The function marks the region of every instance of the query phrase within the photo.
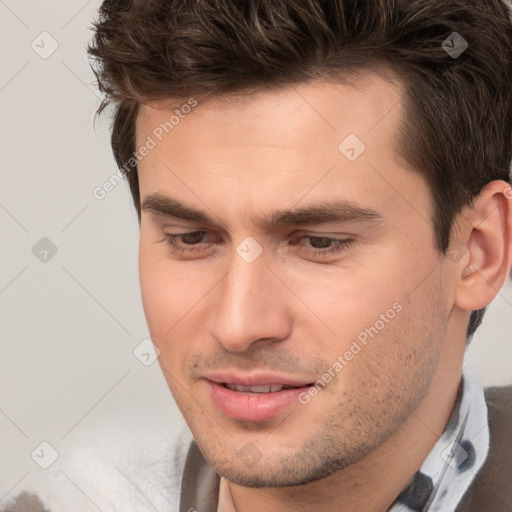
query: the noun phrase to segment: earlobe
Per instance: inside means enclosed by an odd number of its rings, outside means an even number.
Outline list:
[[[464,255],[457,263],[458,280],[455,298],[455,304],[464,310],[477,310],[486,306],[493,300],[500,290],[508,277],[512,261],[512,187],[504,181],[496,180],[488,184],[474,201],[473,206],[465,209],[462,215],[464,219],[462,231],[452,244],[460,243],[461,239],[465,240],[464,245]]]

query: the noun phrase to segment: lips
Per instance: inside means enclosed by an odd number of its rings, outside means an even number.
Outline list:
[[[280,391],[284,389],[290,389],[295,387],[293,386],[284,385],[278,384],[273,384],[254,386],[247,386],[229,383],[223,384],[230,390],[248,393],[265,393],[276,392]]]
[[[289,387],[302,387],[311,384],[312,380],[291,377],[287,375],[281,375],[269,372],[254,372],[250,374],[244,374],[234,371],[228,371],[224,372],[216,372],[205,375],[205,378],[210,381],[220,384],[225,384],[251,387],[273,385],[279,385]]]
[[[272,419],[280,416],[296,407],[300,406],[298,399],[299,394],[305,391],[313,384],[309,381],[297,379],[287,376],[281,376],[274,374],[258,374],[244,375],[233,372],[210,374],[204,378],[211,398],[217,409],[224,415],[230,418],[243,421],[260,422]]]

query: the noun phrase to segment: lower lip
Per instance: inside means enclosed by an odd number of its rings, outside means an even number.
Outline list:
[[[227,416],[234,419],[255,422],[267,420],[277,416],[294,404],[298,406],[299,404],[298,396],[309,389],[309,385],[299,388],[293,388],[270,393],[256,393],[252,394],[230,390],[223,385],[211,381],[207,381],[209,391],[214,402],[221,412]]]

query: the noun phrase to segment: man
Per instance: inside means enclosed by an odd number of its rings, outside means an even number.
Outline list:
[[[511,512],[511,388],[484,391],[470,375],[462,375],[463,355],[485,311],[506,280],[512,261],[512,192],[509,173],[512,144],[512,32],[505,4],[498,0],[328,0],[189,1],[104,1],[91,48],[100,87],[115,107],[112,144],[116,160],[128,180],[140,221],[140,282],[146,318],[166,381],[193,435],[181,481],[179,511],[475,511]]]

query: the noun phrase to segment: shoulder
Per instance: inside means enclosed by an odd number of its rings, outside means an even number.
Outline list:
[[[105,443],[93,443],[74,448],[70,453],[61,453],[58,461],[51,468],[39,473],[35,472],[25,480],[23,489],[0,502],[0,512],[89,512],[94,509],[109,512],[173,512],[178,511],[181,479],[191,436],[188,432],[184,432],[176,438],[172,439],[163,437],[130,445],[120,441],[116,447]]]
[[[181,485],[181,492],[180,511],[186,511],[195,510],[196,503],[201,503],[202,509],[206,512],[214,512],[217,510],[219,495],[220,476],[215,471],[206,461],[195,441],[192,440],[189,447],[183,471],[183,475]]]
[[[497,387],[487,388],[485,391],[486,402],[488,410],[488,417],[490,437],[489,455],[483,468],[482,467],[483,474],[488,475],[491,482],[500,482],[499,473],[505,471],[508,477],[509,496],[511,496],[511,510],[512,508],[512,486],[509,485],[512,480],[512,386],[506,387]]]
[[[487,458],[483,466],[476,476],[463,500],[457,510],[462,512],[481,512],[485,511],[500,512],[509,512],[512,508],[512,487],[510,483],[512,479],[512,386],[504,387],[490,387],[485,389],[485,396],[488,412],[489,434],[489,450]]]
[[[0,507],[0,512],[51,512],[44,505],[38,495],[31,492],[23,491],[19,495],[9,500],[1,509]]]
[[[502,387],[489,387],[484,390],[486,401],[489,411],[489,420],[497,415],[503,415],[503,418],[507,418],[510,420],[512,417],[512,386],[504,386]]]

